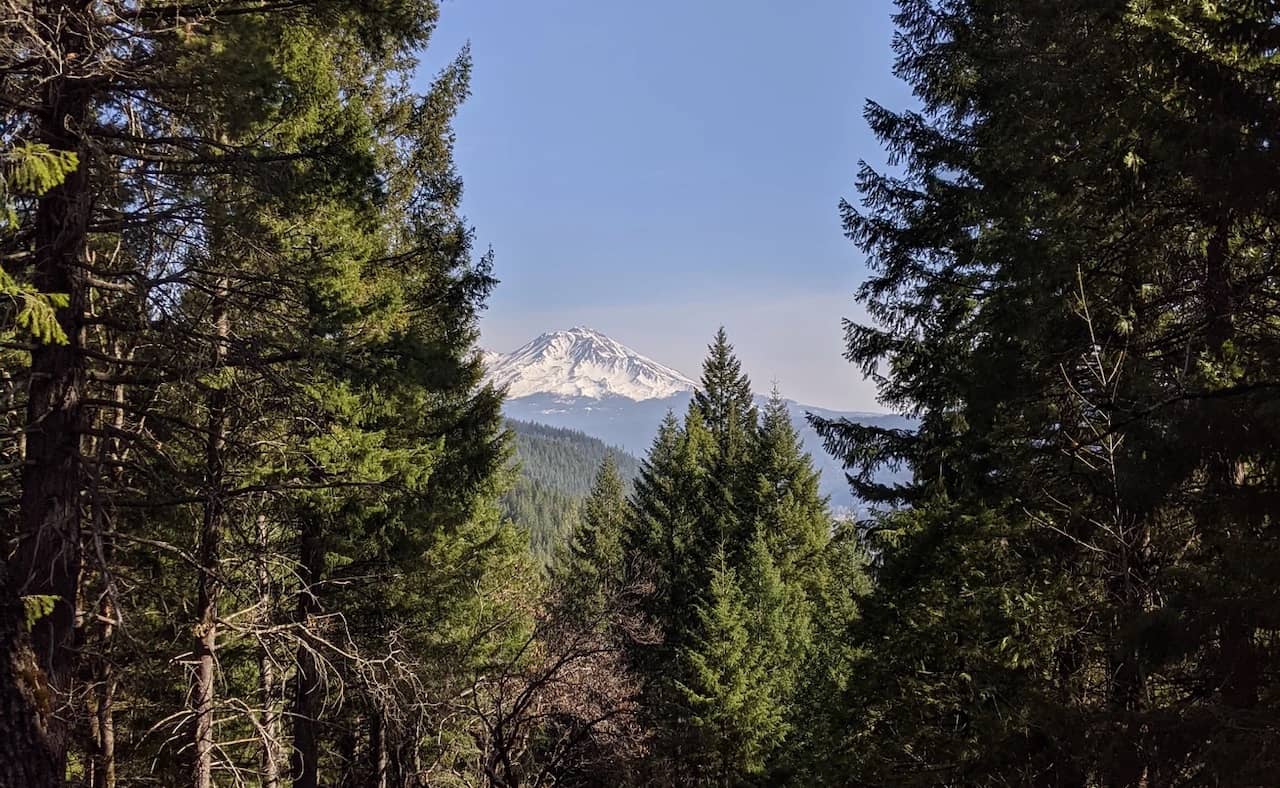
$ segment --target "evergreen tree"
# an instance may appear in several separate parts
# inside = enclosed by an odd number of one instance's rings
[[[764,772],[767,755],[785,735],[785,722],[777,685],[782,679],[772,671],[777,665],[768,648],[777,644],[764,627],[776,622],[771,600],[749,595],[722,550],[713,559],[710,582],[705,598],[695,608],[697,622],[694,637],[679,653],[683,679],[676,684],[694,745],[684,753],[686,769],[714,785],[738,785],[746,778]],[[752,562],[744,570],[758,574],[750,579],[757,593],[775,590],[767,563],[763,565]],[[754,551],[753,557],[767,560],[767,551]]]
[[[554,427],[533,423],[508,420],[507,425],[515,436],[516,454],[522,477],[541,486],[556,490],[575,498],[585,498],[592,490],[600,465],[607,457],[611,458],[625,487],[629,490],[638,473],[639,461],[630,454],[579,431]]]
[[[727,461],[742,457],[750,448],[750,436],[755,430],[757,418],[750,381],[745,374],[723,327],[718,330],[708,349],[708,355],[704,361],[700,385],[692,401],[716,439],[721,454]]]
[[[854,687],[848,731],[864,744],[852,768],[870,782],[910,783],[1151,785],[1211,779],[1227,784],[1261,784],[1273,764],[1274,736],[1229,720],[1273,720],[1268,619],[1257,604],[1272,604],[1275,555],[1258,495],[1274,482],[1275,414],[1261,393],[1275,386],[1276,323],[1246,317],[1276,312],[1268,226],[1275,222],[1274,150],[1264,141],[1277,113],[1268,71],[1274,15],[1246,4],[1159,3],[1120,7],[1102,3],[902,2],[897,70],[922,100],[922,111],[895,113],[871,103],[867,119],[904,168],[892,177],[863,168],[863,210],[845,206],[846,229],[868,254],[874,273],[859,293],[876,325],[849,327],[849,357],[870,373],[883,363],[882,401],[922,418],[915,434],[825,424],[829,447],[848,459],[864,496],[914,507],[876,523],[877,587],[867,606],[865,685]],[[875,467],[905,462],[915,471],[912,486],[890,490],[866,483]],[[903,678],[901,664],[920,665]]]
[[[95,787],[142,779],[210,785],[214,775],[273,786],[282,782],[284,752],[295,752],[294,784],[410,782],[419,777],[425,729],[447,738],[477,722],[440,711],[471,681],[471,668],[516,645],[529,620],[527,546],[495,509],[508,455],[495,391],[481,385],[474,318],[493,283],[487,259],[472,260],[470,233],[457,213],[461,185],[453,167],[451,118],[468,90],[465,52],[419,96],[404,87],[437,16],[435,4],[254,6],[231,2],[110,14],[66,4],[23,6],[0,22],[21,59],[4,58],[5,128],[79,163],[58,188],[43,196],[19,195],[4,250],[23,262],[11,272],[25,292],[67,296],[45,334],[66,343],[32,346],[5,367],[16,384],[4,411],[6,432],[32,435],[18,450],[27,461],[5,464],[2,482],[20,504],[5,532],[16,548],[6,561],[10,595],[55,600],[37,625],[30,679],[48,690],[37,721],[47,733],[25,757]],[[1,311],[6,335],[27,318]],[[121,621],[130,622],[130,638],[113,636]]]
[[[502,506],[504,515],[528,533],[532,553],[536,561],[544,567],[554,566],[557,556],[572,537],[574,531],[580,521],[582,500],[521,477],[502,496]]]
[[[712,436],[716,450],[706,469],[709,498],[710,518],[700,526],[707,530],[708,545],[723,544],[733,553],[748,539],[751,525],[748,512],[754,507],[752,496],[755,491],[745,470],[754,454],[758,420],[750,381],[743,372],[725,332],[721,327],[708,348],[699,389],[695,393],[689,407]]]
[[[655,591],[649,603],[649,611],[665,630],[677,610],[673,600],[678,593],[677,584],[678,563],[686,540],[693,531],[691,506],[693,502],[687,497],[688,485],[681,473],[681,452],[687,441],[683,430],[673,413],[669,412],[660,426],[648,455],[643,459],[631,502],[625,537],[627,559],[645,567],[645,571],[653,576]]]
[[[606,600],[617,594],[626,579],[623,539],[626,509],[623,485],[611,454],[601,464],[592,492],[582,505],[581,520],[556,568],[560,589],[573,616],[584,622],[591,622],[603,613]]]
[[[6,666],[23,666],[14,673],[0,674],[0,753],[0,785],[50,785],[59,779],[57,757],[41,721],[48,713],[47,689],[42,686],[29,631],[37,619],[48,612],[53,599],[25,595],[20,584],[10,577],[7,560],[0,560],[0,658]],[[74,154],[52,150],[46,145],[24,144],[0,154],[0,240],[7,249],[12,226],[18,222],[18,201],[38,197],[62,182],[78,163]],[[53,310],[65,304],[61,294],[43,293],[0,269],[0,298],[13,302],[3,307],[13,310],[12,324],[42,342],[67,342]],[[21,451],[11,453],[6,447],[0,454],[13,463],[21,462]],[[0,367],[11,362],[8,351],[0,351]],[[0,338],[12,340],[18,332],[5,331]]]
[[[661,645],[634,647],[634,661],[646,678],[645,710],[658,734],[658,764],[673,774],[707,774],[706,765],[714,762],[715,780],[734,782],[768,772],[771,779],[782,779],[782,761],[795,759],[781,747],[794,725],[807,724],[808,716],[795,706],[800,696],[813,697],[805,671],[840,669],[815,663],[814,617],[819,596],[829,591],[826,552],[832,522],[810,458],[804,454],[783,400],[775,394],[760,421],[748,383],[722,329],[710,349],[704,372],[704,389],[691,404],[682,425],[669,415],[640,471],[627,524],[627,562],[650,562],[658,582],[648,609],[662,634]]]
[[[757,527],[787,582],[801,582],[816,575],[822,552],[830,537],[831,523],[827,502],[819,492],[820,475],[805,452],[791,419],[786,403],[775,389],[764,411],[758,431],[755,471],[756,475]]]
[[[639,471],[639,461],[634,457],[580,432],[531,423],[508,420],[507,426],[514,433],[519,479],[502,497],[504,511],[517,524],[529,532],[533,554],[542,565],[550,567],[568,543],[580,521],[580,509],[584,499],[591,493],[600,465],[607,460],[614,464],[624,490],[629,491]]]

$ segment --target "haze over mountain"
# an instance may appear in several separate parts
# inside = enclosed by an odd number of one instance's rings
[[[503,410],[508,418],[581,431],[641,457],[647,452],[661,420],[669,410],[682,415],[697,385],[692,377],[652,359],[595,330],[583,327],[546,332],[510,353],[483,352],[490,382],[506,388],[508,396]],[[793,423],[823,477],[823,490],[837,507],[850,508],[857,506],[839,463],[826,454],[819,438],[808,423],[807,414],[890,427],[911,427],[911,420],[893,414],[833,411],[787,400]],[[763,404],[767,396],[757,393],[757,400]]]

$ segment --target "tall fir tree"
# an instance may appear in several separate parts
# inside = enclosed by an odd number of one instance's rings
[[[714,439],[716,451],[706,470],[711,519],[703,523],[709,545],[723,544],[732,552],[738,550],[751,526],[749,513],[755,504],[751,499],[755,492],[744,470],[754,456],[758,417],[750,381],[744,372],[724,329],[720,328],[709,346],[699,386],[689,406]]]
[[[714,435],[721,454],[728,459],[739,458],[750,450],[750,437],[756,428],[757,416],[750,381],[744,373],[723,326],[717,332],[708,348],[708,355],[704,361],[700,385],[693,398],[693,402]]]
[[[817,576],[823,551],[830,538],[832,526],[828,503],[820,491],[820,474],[805,451],[791,418],[789,407],[776,388],[762,414],[758,432],[755,470],[756,478],[756,527],[763,537],[771,554],[788,582],[803,582],[805,578]]]
[[[439,711],[470,681],[472,665],[492,660],[528,626],[525,545],[495,507],[507,454],[496,391],[482,385],[474,319],[493,283],[487,259],[472,259],[470,234],[457,212],[462,187],[452,164],[452,116],[468,90],[465,52],[419,96],[405,87],[438,16],[435,3],[369,7],[309,3],[281,6],[219,4],[128,10],[116,18],[75,3],[13,7],[1,24],[23,58],[4,57],[5,127],[33,144],[75,156],[81,166],[55,191],[18,202],[4,250],[22,260],[14,279],[33,293],[66,294],[49,333],[67,342],[18,348],[5,429],[34,436],[16,447],[24,461],[5,465],[3,484],[22,503],[4,526],[17,548],[6,561],[8,598],[54,599],[50,614],[36,621],[30,659],[4,661],[48,691],[32,722],[44,730],[22,757],[97,788],[140,779],[211,784],[214,774],[267,785],[420,780],[427,728],[448,739],[475,722]],[[5,332],[28,318],[4,308]],[[295,752],[294,775],[283,774],[288,752]],[[464,772],[472,752],[449,764]]]
[[[872,681],[852,689],[850,731],[867,745],[854,767],[867,781],[1140,785],[1193,783],[1260,784],[1273,765],[1272,628],[1258,606],[1274,591],[1261,579],[1276,565],[1270,518],[1259,504],[1275,478],[1275,415],[1262,393],[1275,386],[1275,321],[1249,318],[1276,312],[1269,226],[1275,222],[1274,147],[1267,141],[1275,119],[1274,90],[1267,77],[1274,17],[1255,6],[1174,2],[1158,4],[901,2],[897,70],[922,100],[921,111],[899,113],[868,104],[870,125],[904,166],[895,176],[862,170],[863,210],[845,206],[846,228],[871,258],[873,274],[859,293],[876,324],[848,327],[849,357],[870,373],[883,363],[882,400],[921,418],[914,434],[823,424],[830,448],[848,458],[864,495],[914,506],[877,523],[878,580],[862,636],[868,644],[898,643],[891,660],[919,665],[914,675],[885,682],[895,666],[869,650],[863,668]],[[915,471],[912,486],[889,490],[869,483],[874,468],[904,461]]]
[[[681,773],[715,780],[783,779],[784,761],[795,760],[782,747],[794,726],[804,724],[806,716],[796,708],[809,669],[816,653],[813,640],[817,599],[828,590],[826,566],[831,520],[811,459],[805,455],[784,400],[775,394],[761,420],[746,377],[722,329],[709,349],[701,391],[691,403],[683,424],[668,416],[642,469],[631,503],[626,542],[628,561],[651,563],[658,583],[648,608],[663,636],[660,645],[635,648],[635,662],[647,679],[645,708],[658,734],[658,761],[676,783]],[[732,656],[733,666],[718,664]]]

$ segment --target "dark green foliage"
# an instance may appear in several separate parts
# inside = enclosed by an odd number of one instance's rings
[[[46,144],[26,143],[0,153],[0,235],[7,234],[19,220],[16,207],[18,202],[42,195],[62,182],[77,167],[78,159],[74,153],[54,150]],[[13,317],[13,326],[40,342],[67,343],[67,338],[55,319],[55,309],[67,306],[67,295],[63,293],[42,293],[33,287],[15,280],[10,272],[0,268],[0,298],[13,301],[16,306]]]
[[[630,454],[579,431],[508,419],[506,424],[515,437],[515,458],[523,478],[575,498],[583,498],[593,490],[598,470],[607,457],[611,459],[625,488],[629,491],[639,471],[639,461]]]
[[[699,389],[694,394],[693,403],[715,438],[721,455],[726,463],[738,462],[750,449],[750,442],[756,427],[757,416],[750,383],[733,351],[725,330],[721,327],[708,349],[708,355],[704,363]]]
[[[787,679],[774,672],[778,665],[778,654],[773,651],[781,634],[777,625],[777,579],[767,562],[767,551],[752,552],[764,565],[749,563],[740,579],[721,551],[713,558],[706,596],[695,606],[696,620],[692,641],[678,652],[681,679],[676,682],[678,702],[685,710],[689,738],[682,753],[686,769],[700,780],[719,785],[734,785],[765,770],[767,759],[786,734],[785,710],[778,692]]]
[[[827,503],[820,493],[820,475],[808,456],[792,423],[784,399],[775,391],[764,411],[759,428],[756,450],[754,499],[758,502],[755,517],[755,531],[766,541],[770,554],[777,557],[779,569],[789,581],[802,582],[814,577],[830,535],[830,518],[827,513]]]
[[[532,554],[543,567],[550,567],[557,553],[570,538],[580,519],[581,499],[520,477],[501,497],[504,516],[528,533]]]
[[[849,358],[869,372],[880,367],[882,400],[922,420],[915,434],[823,424],[830,449],[847,458],[866,495],[914,505],[873,524],[877,582],[858,636],[867,651],[855,661],[843,734],[829,748],[849,755],[834,770],[875,784],[1262,785],[1274,778],[1280,726],[1276,672],[1274,495],[1280,416],[1273,404],[1280,356],[1274,229],[1278,214],[1273,9],[1247,3],[943,2],[900,2],[897,70],[922,100],[921,112],[895,112],[870,103],[866,117],[902,168],[899,174],[861,172],[862,209],[844,206],[846,229],[868,255],[873,273],[859,293],[875,324],[848,326]],[[866,484],[877,466],[909,463],[915,483],[897,491]]]
[[[5,350],[4,432],[29,435],[23,447],[6,446],[0,485],[20,505],[5,513],[7,594],[58,599],[51,614],[38,619],[31,679],[46,686],[50,753],[71,778],[87,783],[238,784],[413,784],[429,763],[458,776],[476,768],[474,723],[449,705],[475,688],[477,667],[513,657],[530,625],[537,580],[522,533],[501,518],[497,504],[510,454],[497,392],[481,383],[476,317],[494,284],[489,259],[473,256],[452,158],[452,117],[469,90],[469,57],[463,51],[418,93],[407,88],[437,17],[436,5],[301,3],[280,6],[224,3],[111,13],[61,2],[13,9],[1,23],[20,60],[5,60],[3,127],[38,154],[61,152],[62,183],[46,172],[12,181],[21,192],[0,239],[4,254],[26,261],[14,280],[43,294],[67,294],[45,336],[66,341]],[[30,323],[19,306],[0,306],[3,335]]]

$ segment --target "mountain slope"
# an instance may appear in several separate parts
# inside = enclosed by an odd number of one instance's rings
[[[546,565],[550,563],[558,546],[570,535],[577,522],[579,505],[591,488],[600,465],[607,455],[612,455],[620,475],[628,488],[638,473],[639,461],[628,453],[581,432],[538,424],[509,420],[507,424],[514,436],[515,452],[514,461],[519,467],[520,473],[513,487],[502,498],[505,515],[528,531],[533,554]]]
[[[666,398],[638,402],[621,397],[590,399],[537,395],[506,401],[504,411],[509,418],[560,427],[588,434],[642,458],[647,453],[661,421],[668,411],[681,415],[686,411],[692,396],[689,392]],[[841,464],[825,452],[821,440],[808,422],[807,413],[830,419],[846,418],[857,423],[896,429],[912,429],[914,424],[912,420],[898,415],[834,411],[787,401],[793,423],[815,465],[822,474],[822,492],[830,497],[834,506],[848,509],[855,508],[857,503],[849,487]],[[906,474],[884,473],[881,480],[906,479]],[[763,406],[766,398],[758,395],[757,404]]]
[[[484,357],[490,382],[507,390],[508,398],[515,399],[533,395],[548,395],[597,399],[612,396],[620,396],[636,401],[669,397],[680,392],[693,391],[694,382],[679,372],[641,355],[599,332],[587,328],[577,327],[572,329],[546,333],[509,354],[486,353]]]
[[[516,451],[515,458],[521,468],[522,476],[533,482],[553,488],[575,497],[584,497],[590,492],[599,469],[606,456],[612,455],[622,481],[629,486],[639,472],[639,461],[629,453],[602,440],[580,431],[508,419],[508,428],[514,433]]]
[[[666,412],[685,413],[696,385],[690,378],[644,356],[591,329],[577,328],[545,334],[510,354],[485,353],[489,381],[507,387],[508,396],[503,412],[511,419],[573,430],[599,439],[641,458],[647,451]],[[891,428],[912,429],[914,421],[892,414],[833,411],[788,401],[792,420],[816,466],[822,473],[822,490],[838,509],[858,508],[839,462],[827,455],[805,416],[811,412],[826,418],[845,418],[859,423]],[[888,481],[906,475],[885,473],[881,480]]]

